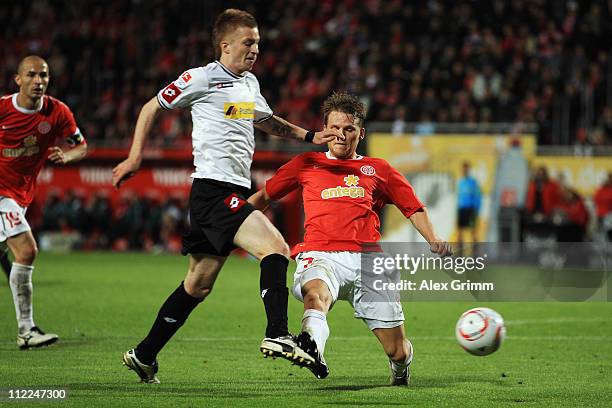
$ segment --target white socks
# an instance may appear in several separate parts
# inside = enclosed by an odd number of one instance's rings
[[[397,363],[391,360],[390,361],[392,370],[394,375],[399,375],[403,374],[406,368],[411,364],[413,357],[413,350],[411,342],[408,340],[406,340],[406,343],[409,349],[410,349],[409,354],[405,361],[402,363]]]
[[[33,290],[31,277],[34,267],[20,264],[13,262],[9,281],[15,306],[17,322],[18,322],[19,334],[27,333],[34,325],[32,314],[33,313],[32,300],[32,292]]]
[[[306,309],[304,313],[302,321],[302,331],[308,332],[316,342],[319,353],[323,356],[325,345],[330,333],[325,314],[324,313],[314,309]]]

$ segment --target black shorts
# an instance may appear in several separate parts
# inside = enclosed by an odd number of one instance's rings
[[[236,247],[233,243],[234,236],[243,222],[255,209],[251,204],[246,201],[249,196],[250,189],[230,183],[207,179],[194,179],[191,190],[189,201],[190,229],[182,238],[182,255],[201,253],[220,256],[227,256]]]
[[[476,215],[475,209],[471,208],[458,208],[458,224],[459,228],[475,227]]]

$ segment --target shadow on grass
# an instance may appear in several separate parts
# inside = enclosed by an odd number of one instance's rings
[[[417,376],[413,377],[410,386],[406,388],[412,389],[417,388],[448,388],[457,386],[464,383],[483,383],[499,385],[501,381],[497,378],[483,379],[478,379],[468,376],[451,375],[445,376],[437,375],[435,376]],[[325,391],[358,391],[372,389],[394,389],[387,382],[387,377],[362,377],[360,378],[352,378],[349,384],[337,384],[315,388],[318,390]],[[397,389],[404,389],[405,387],[397,387]]]
[[[224,384],[216,384],[215,386],[205,385],[194,387],[170,386],[162,384],[143,384],[135,382],[132,384],[124,385],[120,385],[112,383],[74,383],[67,385],[73,395],[78,395],[78,391],[92,391],[95,393],[85,394],[81,394],[82,397],[96,397],[105,392],[111,392],[115,394],[124,392],[133,396],[141,395],[152,396],[162,396],[167,394],[172,395],[181,395],[197,397],[200,396],[204,397],[213,395],[217,398],[237,398],[246,397],[253,398],[263,396],[265,393],[239,391],[234,389],[224,389]]]

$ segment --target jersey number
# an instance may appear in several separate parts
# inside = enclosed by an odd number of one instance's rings
[[[23,223],[20,221],[19,213],[15,212],[9,212],[7,213],[3,213],[3,215],[5,219],[9,225],[10,230],[11,229]]]

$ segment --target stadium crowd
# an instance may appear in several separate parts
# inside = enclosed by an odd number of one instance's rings
[[[369,121],[430,122],[535,122],[540,126],[539,144],[558,142],[553,136],[566,128],[568,144],[607,145],[612,143],[611,67],[609,44],[612,33],[612,1],[575,0],[454,1],[450,0],[388,1],[275,0],[231,3],[255,13],[262,33],[261,52],[255,70],[270,105],[280,115],[307,128],[320,128],[318,106],[332,90],[343,89],[360,95],[369,108]],[[211,19],[228,4],[219,1],[129,0],[64,2],[48,0],[5,0],[1,9],[2,40],[0,73],[4,83],[10,85],[14,67],[22,56],[33,53],[48,57],[53,79],[50,92],[72,107],[91,145],[127,145],[139,110],[148,97],[187,69],[214,59],[210,35]],[[187,113],[171,112],[160,118],[154,145],[162,147],[189,147],[190,122]]]
[[[112,202],[106,194],[100,193],[88,197],[78,191],[70,190],[63,194],[58,191],[51,191],[42,206],[33,208],[29,218],[35,232],[71,234],[76,233],[80,234],[74,249],[92,250],[97,249],[135,250],[179,252],[181,248],[181,235],[188,226],[188,214],[185,197],[179,196],[162,197],[152,194],[141,197],[127,189],[117,202]]]
[[[576,242],[601,239],[612,242],[612,173],[608,173],[607,177],[594,193],[592,202],[593,208],[593,217],[588,209],[586,199],[581,196],[575,187],[568,184],[561,173],[554,178],[544,165],[534,169],[532,177],[528,184],[523,223],[523,240],[527,238],[525,234],[545,236],[553,235],[559,242]]]
[[[359,95],[368,108],[368,121],[439,123],[538,123],[538,144],[559,143],[564,128],[569,137],[561,141],[578,145],[612,145],[612,68],[609,41],[612,36],[612,1],[497,0],[482,2],[463,0],[363,0],[277,0],[231,3],[255,13],[262,36],[259,59],[254,68],[264,94],[275,113],[306,128],[320,129],[320,102],[334,90],[342,89]],[[127,147],[140,108],[156,91],[187,69],[214,60],[210,29],[213,17],[228,5],[221,1],[129,0],[63,2],[50,0],[4,0],[0,12],[2,39],[0,73],[6,94],[16,91],[12,78],[19,60],[27,54],[40,54],[49,60],[52,80],[49,93],[70,105],[90,145]],[[187,223],[184,199],[126,196],[113,206],[104,194],[87,198],[71,191],[62,195],[50,194],[35,231],[77,231],[85,237],[82,248],[155,249],[177,251],[180,247],[180,234]],[[556,207],[546,207],[545,177],[537,176],[531,186],[526,209],[531,214],[542,214],[528,220],[550,222],[560,212],[580,226],[583,238],[588,220],[582,199],[573,189],[555,186]],[[189,112],[169,111],[159,117],[151,147],[191,148]]]

